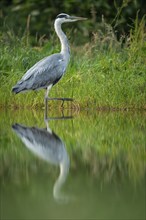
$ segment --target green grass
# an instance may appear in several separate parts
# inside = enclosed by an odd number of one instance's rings
[[[145,100],[146,88],[146,38],[144,18],[139,22],[137,17],[134,26],[131,30],[130,36],[122,44],[122,40],[117,41],[114,34],[109,25],[105,24],[104,32],[95,32],[92,41],[84,45],[76,47],[72,42],[71,47],[72,54],[70,63],[65,76],[63,78],[50,92],[50,97],[73,97],[76,101],[72,104],[72,108],[119,108],[146,109],[146,104]],[[59,51],[59,41],[50,40],[43,45],[43,47],[33,47],[29,45],[28,35],[21,38],[19,38],[10,31],[10,32],[0,34],[0,107],[12,107],[23,108],[27,107],[34,108],[41,108],[44,104],[44,91],[23,93],[17,95],[11,94],[11,89],[29,68],[38,61],[44,57]],[[49,105],[52,107],[53,103]]]

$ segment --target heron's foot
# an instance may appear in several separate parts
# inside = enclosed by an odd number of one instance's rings
[[[45,97],[45,101],[47,98],[48,101],[51,100],[49,101],[54,100],[69,101],[74,101],[74,99],[70,98],[53,98]]]
[[[67,101],[73,101],[73,99],[71,98],[62,98],[62,101],[61,108],[65,107],[64,106],[64,102]]]
[[[61,108],[65,107],[64,106],[64,102],[67,101],[74,101],[74,99],[70,98],[53,98],[45,97],[45,102],[46,100],[49,101],[53,100],[62,101]]]

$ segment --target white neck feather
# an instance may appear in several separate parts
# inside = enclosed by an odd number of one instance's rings
[[[60,40],[61,44],[61,53],[65,55],[69,58],[70,54],[70,50],[67,37],[66,36],[62,30],[61,27],[61,22],[57,20],[56,19],[54,24],[55,30]]]

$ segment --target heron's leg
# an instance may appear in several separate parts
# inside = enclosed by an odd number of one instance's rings
[[[47,98],[48,92],[46,88],[46,93],[44,99],[45,110],[44,119],[47,119],[48,107],[48,106]]]
[[[66,100],[62,99],[61,109],[62,108],[64,108],[64,101]]]
[[[46,90],[45,96],[45,100],[48,100],[49,99],[48,96],[50,90],[52,86],[52,84],[48,86]]]
[[[46,127],[48,132],[52,134],[52,130],[51,129],[49,126],[49,119],[46,118],[44,121],[45,121]]]
[[[48,86],[46,90],[44,102],[45,102],[45,119],[47,119],[48,107],[48,95],[50,90],[52,86],[51,84],[50,86]]]
[[[46,97],[44,101],[45,101],[45,108],[44,119],[47,119],[48,115],[47,112],[48,114],[48,105]]]

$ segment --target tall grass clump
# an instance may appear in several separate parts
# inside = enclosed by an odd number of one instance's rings
[[[145,99],[146,85],[146,71],[145,67],[146,61],[146,46],[145,17],[139,21],[138,14],[128,36],[122,36],[118,41],[112,27],[103,20],[98,30],[96,30],[91,41],[81,46],[71,45],[72,54],[70,63],[66,74],[60,82],[51,91],[50,96],[55,97],[72,97],[76,100],[71,107],[77,106],[81,108],[95,108],[99,107],[106,108],[134,108],[145,109],[146,107]],[[24,34],[21,38],[16,36],[11,30],[6,33],[1,33],[0,38],[0,106],[19,107],[42,107],[43,105],[44,91],[34,92],[27,92],[29,93],[15,95],[11,93],[11,89],[22,76],[31,66],[44,57],[59,50],[59,42],[57,38],[49,40],[42,46],[33,47],[29,43],[29,38],[28,34]]]
[[[78,67],[79,73],[75,76],[81,80],[79,85],[77,79],[74,83],[75,85],[78,84],[78,88],[76,97],[78,97],[79,101],[83,100],[80,94],[84,94],[84,97],[86,97],[86,103],[88,103],[88,106],[97,106],[125,108],[145,108],[146,76],[145,63],[146,65],[146,42],[145,23],[144,18],[139,22],[137,17],[135,21],[133,29],[131,29],[130,35],[127,37],[121,36],[121,38],[118,42],[111,27],[111,26],[103,22],[102,27],[104,26],[104,31],[95,33],[94,38],[92,43],[86,45],[84,52],[84,56],[81,56],[83,61],[81,66]]]

